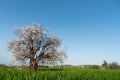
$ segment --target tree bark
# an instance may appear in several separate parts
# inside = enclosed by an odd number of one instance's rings
[[[38,66],[38,61],[37,63],[36,59],[32,58],[30,60],[30,68],[29,66],[30,70],[34,71],[37,70]]]
[[[37,70],[38,66],[38,63],[34,57],[36,53],[35,51],[34,53],[33,46],[30,51],[31,52],[30,55],[30,65],[29,69],[33,71]],[[33,44],[33,40],[32,39],[31,44]]]

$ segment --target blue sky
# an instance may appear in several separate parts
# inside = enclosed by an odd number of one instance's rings
[[[102,64],[103,60],[107,60],[109,62],[114,61],[118,61],[116,62],[120,63],[120,15],[120,1],[118,0],[0,0],[0,63],[8,64],[12,61],[10,52],[7,51],[7,42],[15,38],[12,32],[15,26],[21,26],[30,25],[35,22],[41,24],[46,27],[56,35],[61,37],[63,41],[63,46],[67,47],[68,60],[64,63],[67,64],[77,65],[86,64]]]

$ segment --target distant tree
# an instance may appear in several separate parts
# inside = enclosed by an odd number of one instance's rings
[[[102,66],[103,68],[107,69],[108,68],[108,64],[106,60],[104,60]]]
[[[61,40],[60,38],[55,36],[56,37],[52,37],[50,34],[50,31],[49,31],[45,28],[42,26],[38,24],[34,24],[31,26],[27,26],[23,28],[17,27],[14,32],[14,33],[17,37],[18,38],[13,40],[9,42],[8,41],[8,46],[9,50],[13,53],[13,55],[17,61],[23,62],[24,63],[28,62],[31,70],[36,70],[38,67],[38,63],[46,64],[50,65],[48,64],[54,64],[52,65],[56,64],[63,63],[65,58],[66,58],[66,54],[64,50],[60,50]]]
[[[109,68],[112,69],[118,69],[119,67],[118,63],[114,61],[115,62],[111,62],[109,65]]]
[[[102,66],[108,66],[108,64],[106,60],[104,60]]]

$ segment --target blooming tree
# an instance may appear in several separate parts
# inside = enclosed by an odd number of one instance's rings
[[[56,37],[51,36],[50,32],[45,28],[42,26],[38,24],[34,24],[31,26],[27,26],[23,28],[19,27],[17,27],[14,31],[14,33],[17,37],[18,38],[8,42],[8,46],[9,50],[13,53],[13,58],[14,56],[16,60],[19,61],[25,62],[29,62],[29,66],[31,67],[28,67],[32,70],[36,70],[38,67],[38,63],[45,64],[54,64],[52,65],[59,63],[63,63],[65,58],[66,58],[66,54],[64,50],[60,50],[61,40],[60,38],[55,36]]]

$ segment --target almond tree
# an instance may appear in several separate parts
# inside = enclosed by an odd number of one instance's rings
[[[9,42],[8,41],[8,46],[9,50],[13,53],[13,58],[14,56],[17,61],[25,62],[29,62],[29,66],[31,67],[28,67],[32,70],[36,70],[38,67],[38,63],[41,62],[39,63],[52,64],[63,63],[63,62],[66,57],[66,52],[65,54],[64,50],[60,50],[61,40],[60,38],[55,36],[56,37],[51,36],[50,31],[49,31],[45,28],[42,26],[38,24],[35,24],[31,26],[25,26],[24,28],[18,27],[14,30],[14,33],[17,37],[18,38],[13,40]]]

